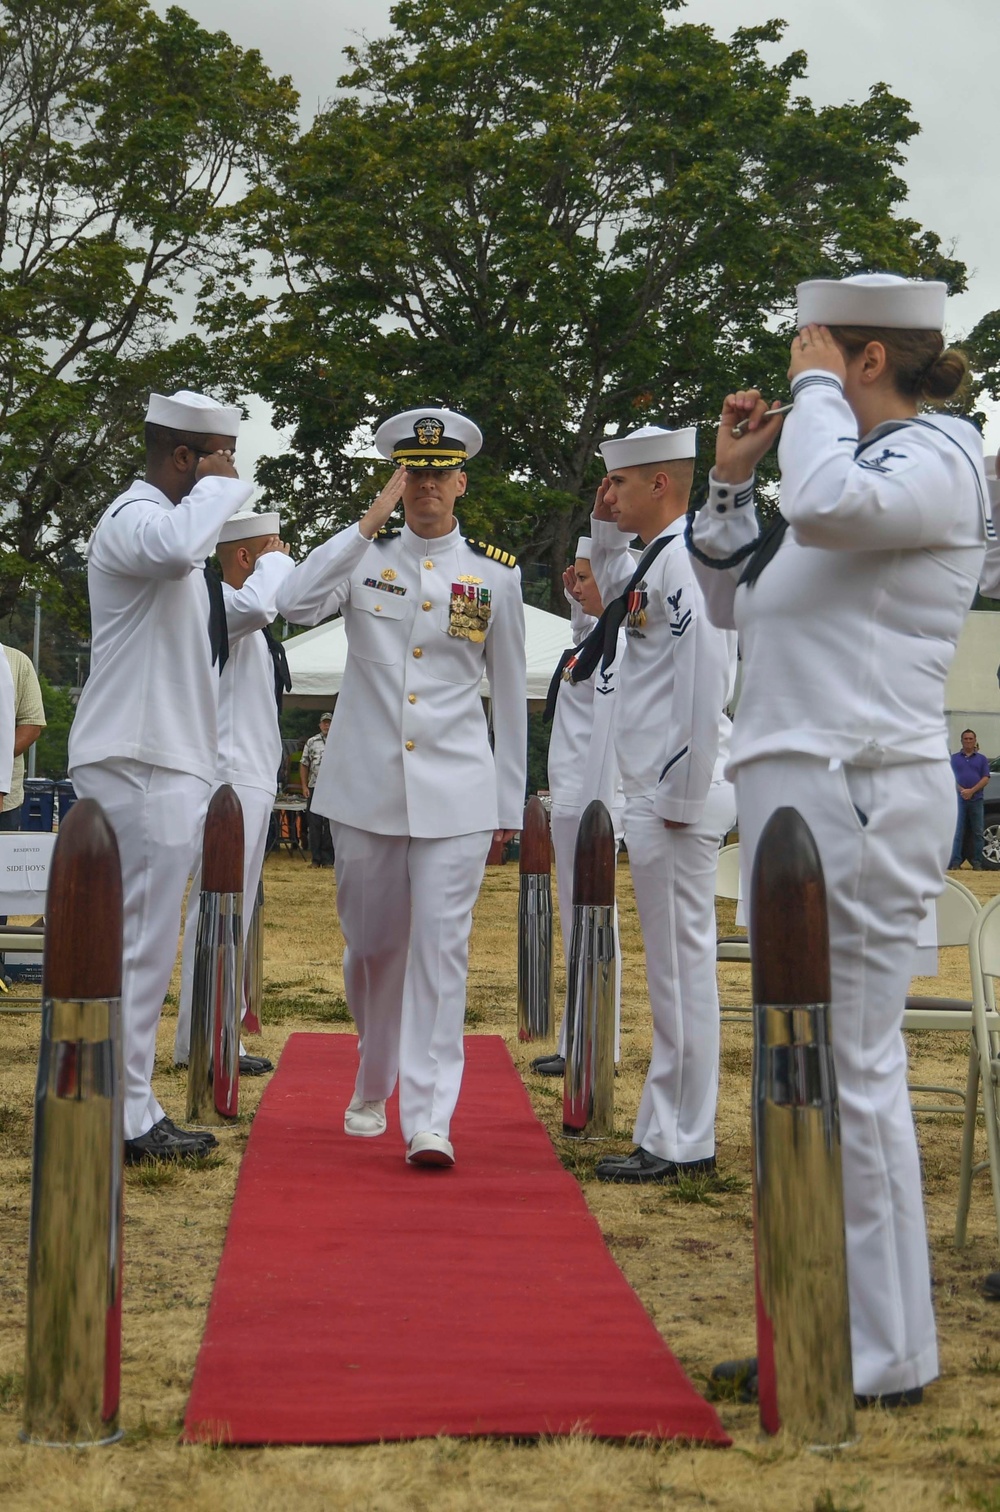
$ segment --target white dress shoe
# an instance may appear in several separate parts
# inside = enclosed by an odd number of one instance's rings
[[[345,1111],[344,1122],[345,1134],[357,1137],[376,1137],[384,1133],[386,1129],[385,1100],[363,1101],[356,1092]]]
[[[408,1147],[406,1158],[407,1163],[422,1166],[448,1168],[453,1166],[455,1162],[454,1151],[451,1142],[445,1137],[430,1131],[422,1131],[413,1136]]]

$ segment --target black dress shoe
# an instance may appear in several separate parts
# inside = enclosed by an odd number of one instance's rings
[[[750,1403],[758,1399],[758,1357],[748,1357],[741,1359],[724,1361],[714,1367],[710,1373],[709,1382],[710,1390],[713,1397],[733,1397],[737,1402]]]
[[[1000,1301],[1000,1270],[987,1274],[982,1283],[982,1289],[984,1297],[993,1301]]]
[[[273,1064],[268,1058],[250,1055],[240,1055],[239,1060],[240,1075],[257,1076],[265,1074],[274,1070]]]
[[[636,1147],[628,1157],[608,1156],[598,1161],[595,1172],[597,1179],[604,1182],[635,1183],[675,1183],[683,1176],[691,1177],[712,1174],[716,1168],[715,1156],[691,1162],[674,1162],[657,1157],[641,1147]]]
[[[923,1400],[923,1386],[919,1386],[896,1392],[870,1395],[855,1395],[855,1405],[859,1408],[881,1407],[890,1410],[920,1405]]]
[[[124,1141],[124,1162],[129,1165],[139,1164],[145,1161],[166,1161],[197,1158],[204,1155],[218,1143],[209,1131],[198,1132],[179,1129],[165,1116],[144,1134],[135,1139]]]
[[[565,1072],[565,1059],[557,1053],[537,1058],[531,1062],[531,1069],[538,1074],[546,1076],[563,1076]]]

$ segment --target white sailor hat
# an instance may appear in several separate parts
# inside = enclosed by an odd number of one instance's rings
[[[592,542],[590,536],[581,536],[578,540],[575,553],[575,560],[581,559],[590,560],[591,556],[591,548]]]
[[[666,462],[695,458],[697,450],[697,427],[670,430],[654,426],[645,426],[626,436],[602,442],[600,450],[607,469],[622,468],[659,462]]]
[[[383,456],[410,470],[429,468],[443,469],[459,469],[480,451],[483,439],[480,430],[471,420],[455,411],[439,408],[419,408],[398,414],[384,421],[375,433],[374,442],[377,450]]]
[[[993,507],[1000,503],[1000,480],[997,476],[997,458],[993,455],[987,455],[984,459],[984,466],[990,502]]]
[[[943,331],[948,286],[942,281],[913,280],[889,273],[864,273],[838,280],[818,279],[797,284],[797,326],[801,328],[810,324]]]
[[[276,512],[255,512],[251,510],[244,510],[236,513],[225,522],[218,537],[219,543],[234,542],[264,536],[280,536],[280,514]]]
[[[181,390],[169,397],[151,392],[145,418],[147,422],[175,430],[228,437],[238,436],[241,414],[239,408],[223,406],[217,400],[194,392]]]

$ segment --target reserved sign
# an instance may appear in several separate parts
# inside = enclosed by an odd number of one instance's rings
[[[15,915],[44,914],[50,864],[57,836],[49,833],[27,831],[23,832],[0,832],[0,914]]]

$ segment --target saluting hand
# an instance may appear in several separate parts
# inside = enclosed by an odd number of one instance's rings
[[[575,567],[572,565],[565,569],[562,576],[565,590],[568,595],[578,602],[580,591],[575,571]]]
[[[258,551],[257,556],[258,559],[265,554],[277,552],[285,555],[289,555],[290,549],[288,545],[281,541],[278,536],[270,536],[265,539],[264,543]]]
[[[777,439],[783,422],[781,418],[763,421],[762,417],[771,409],[780,408],[780,400],[768,406],[757,389],[729,393],[724,403],[716,439],[715,477],[720,482],[733,484],[747,481],[755,470],[758,463]],[[746,423],[745,433],[738,437],[732,434],[734,428],[741,423]]]
[[[358,524],[361,534],[370,540],[386,523],[401,497],[406,479],[406,468],[399,467]]]
[[[207,476],[220,476],[234,478],[239,478],[234,463],[234,453],[230,450],[221,450],[200,458],[195,473],[196,482]]]
[[[811,324],[803,328],[793,340],[791,345],[788,375],[790,381],[803,372],[810,370],[830,371],[842,381],[846,378],[846,363],[843,352],[825,326]]]
[[[596,493],[593,514],[596,519],[613,522],[615,518],[606,502],[606,495],[611,486],[611,479],[606,475],[599,485]]]

